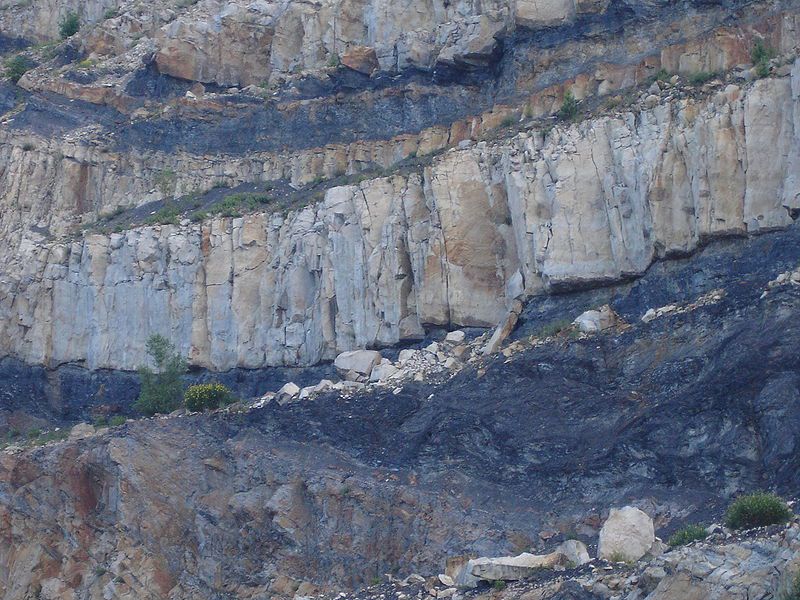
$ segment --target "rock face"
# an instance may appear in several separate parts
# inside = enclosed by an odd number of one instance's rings
[[[534,545],[539,555],[555,549],[541,546],[542,532],[574,530],[586,543],[596,540],[601,520],[596,508],[641,499],[661,522],[680,513],[689,522],[708,522],[721,516],[730,496],[765,486],[792,495],[800,483],[800,357],[798,353],[800,287],[788,283],[769,288],[769,282],[800,264],[800,227],[709,244],[688,260],[657,263],[636,283],[536,299],[527,306],[512,340],[521,344],[554,304],[551,322],[607,302],[631,326],[624,333],[532,342],[514,355],[493,357],[437,385],[412,381],[343,397],[336,390],[280,407],[276,402],[249,412],[142,420],[87,438],[0,454],[0,589],[8,600],[36,595],[39,586],[65,598],[142,597],[217,598],[224,594],[283,596],[304,584],[349,589],[388,573],[440,573],[449,556],[513,556]],[[684,580],[676,590],[742,590],[751,570],[760,578],[753,589],[771,589],[784,569],[798,542],[787,539],[747,545],[723,539],[723,550],[697,545],[653,559],[664,571],[639,578],[645,596],[674,573]],[[679,305],[723,287],[719,303],[699,303],[693,311],[674,311],[645,324],[635,317],[668,298]],[[604,585],[633,590],[626,578],[640,568],[619,565],[609,572],[580,571]],[[705,416],[690,426],[675,416],[700,412]],[[685,556],[672,569],[671,556]],[[694,568],[703,578],[686,579]]]
[[[544,140],[536,133],[523,133],[504,143],[480,143],[468,149],[449,151],[421,173],[376,179],[328,190],[323,202],[287,215],[263,214],[231,219],[219,218],[202,225],[146,227],[112,235],[91,235],[70,243],[48,243],[31,231],[5,271],[20,274],[2,282],[2,351],[34,363],[84,362],[91,367],[135,368],[144,361],[144,341],[155,332],[170,336],[195,364],[219,370],[242,366],[311,364],[358,347],[387,345],[419,336],[424,325],[494,326],[519,296],[641,274],[656,258],[691,251],[711,235],[765,231],[792,223],[790,215],[800,196],[793,173],[797,170],[797,66],[789,78],[761,80],[747,89],[729,87],[709,101],[675,100],[638,114],[624,113],[554,130]]]
[[[607,560],[626,561],[637,561],[651,549],[655,541],[655,537],[653,521],[646,513],[634,507],[627,506],[621,509],[611,509],[609,516],[600,531],[598,545],[598,556]]]

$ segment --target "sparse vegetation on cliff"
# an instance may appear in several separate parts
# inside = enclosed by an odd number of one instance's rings
[[[731,504],[726,514],[726,525],[733,529],[741,529],[765,526],[775,524],[784,523],[792,517],[792,513],[784,500],[775,494],[763,492],[757,492],[752,494],[741,496]]]
[[[184,397],[184,402],[187,409],[193,412],[201,412],[207,410],[211,410],[225,406],[234,402],[235,400],[230,390],[224,385],[217,383],[208,383],[190,386],[186,391]]]
[[[755,42],[755,43],[751,51],[751,59],[756,69],[756,73],[760,79],[768,76],[770,72],[770,62],[776,55],[775,50],[765,45],[763,41],[759,40]]]
[[[182,375],[186,372],[187,366],[184,357],[177,353],[173,344],[161,335],[152,335],[147,342],[147,353],[154,363],[155,369],[145,365],[139,368],[141,387],[140,395],[136,403],[136,408],[141,412],[147,415],[153,415],[159,413],[168,413],[180,407],[183,389]]]
[[[689,76],[689,83],[695,86],[703,85],[704,84],[718,76],[718,73],[712,72],[700,71]]]
[[[16,84],[22,76],[34,66],[32,62],[26,57],[22,55],[17,55],[7,60],[5,64],[6,69],[5,76],[11,81]]]
[[[701,525],[697,524],[690,524],[676,531],[668,540],[668,544],[673,547],[685,545],[693,541],[705,539],[708,535],[705,528]]]
[[[562,104],[558,112],[558,117],[564,121],[574,121],[578,114],[578,102],[571,91],[566,91]]]
[[[80,28],[80,20],[78,16],[74,11],[69,11],[59,24],[59,33],[62,39],[66,39],[77,33]]]

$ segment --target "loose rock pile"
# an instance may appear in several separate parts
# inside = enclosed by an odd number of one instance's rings
[[[405,381],[420,381],[445,380],[459,371],[467,364],[473,364],[479,361],[488,333],[468,340],[465,331],[457,330],[448,333],[441,341],[433,342],[422,348],[401,349],[395,362],[382,356],[380,352],[373,350],[358,350],[343,352],[336,357],[334,364],[342,380],[335,382],[325,379],[314,385],[301,388],[293,382],[287,383],[276,392],[267,392],[255,405],[262,406],[273,399],[282,404],[308,399],[320,393],[334,390],[346,395],[372,387],[394,385],[398,392]]]
[[[591,560],[580,542],[567,541],[550,554],[539,556],[524,554],[517,557],[487,558],[448,561],[448,573],[428,578],[415,574],[401,580],[387,575],[387,582],[350,594],[337,594],[337,600],[394,600],[444,598],[462,599],[475,598],[542,600],[552,599],[631,600],[720,600],[724,599],[781,598],[790,591],[794,577],[800,567],[800,522],[796,520],[785,526],[781,525],[735,533],[718,526],[708,527],[711,532],[706,539],[673,549],[662,547],[655,556],[649,551],[637,560],[619,561],[601,557]],[[637,555],[648,541],[659,544],[652,532],[652,520],[631,506],[618,510],[613,509],[601,533],[601,554],[614,546]],[[465,585],[462,577],[465,572],[480,574]],[[493,584],[491,591],[479,586],[480,580]],[[562,562],[565,555],[571,555],[568,563]]]

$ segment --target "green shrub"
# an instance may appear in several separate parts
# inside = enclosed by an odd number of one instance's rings
[[[503,127],[510,127],[514,126],[517,122],[517,120],[513,115],[509,115],[509,116],[504,117],[501,123],[502,128]]]
[[[558,116],[561,120],[568,121],[574,121],[578,114],[578,102],[571,91],[567,91],[565,95],[561,106],[558,112]]]
[[[699,524],[690,524],[676,531],[668,540],[668,544],[673,547],[687,544],[693,541],[706,539],[707,533],[704,527]]]
[[[109,426],[114,427],[120,426],[124,424],[128,419],[123,415],[114,415],[108,422]]]
[[[762,40],[757,40],[751,50],[751,59],[754,65],[764,62],[768,62],[774,58],[775,58],[776,54],[775,50],[765,45]]]
[[[37,446],[41,446],[54,441],[61,441],[67,438],[69,434],[69,430],[63,429],[58,429],[45,432],[35,437],[32,441],[33,445]]]
[[[94,419],[93,423],[94,427],[98,428],[107,426],[108,422],[106,418],[101,416]]]
[[[177,175],[175,171],[171,169],[166,169],[160,172],[159,172],[155,179],[155,183],[164,198],[172,198],[175,194],[177,183]]]
[[[758,527],[786,522],[792,517],[792,513],[786,504],[781,498],[774,494],[763,492],[757,492],[752,494],[741,496],[734,501],[727,510],[725,518],[726,525],[730,528],[737,529]]]
[[[62,39],[66,39],[77,33],[80,28],[80,21],[78,16],[74,11],[69,11],[59,24],[59,32]]]
[[[253,211],[267,204],[271,201],[271,197],[265,194],[253,193],[235,193],[226,196],[216,208],[216,211],[224,217],[238,217],[245,211]]]
[[[496,590],[501,591],[505,589],[507,585],[505,581],[501,580],[495,580],[493,584],[493,588]]]
[[[177,409],[180,405],[184,387],[181,376],[187,371],[186,363],[183,357],[175,351],[174,345],[161,335],[152,335],[147,342],[147,352],[155,366],[155,370],[145,365],[139,368],[141,387],[140,395],[135,405],[138,410],[147,415],[170,412]]]
[[[209,383],[190,386],[186,391],[184,397],[184,402],[187,409],[193,412],[201,412],[207,410],[212,410],[232,403],[234,399],[230,390],[224,385],[217,383]]]
[[[689,78],[689,82],[694,86],[701,85],[705,83],[718,76],[717,72],[708,72],[702,71],[692,74]]]
[[[668,81],[671,77],[669,73],[666,69],[662,67],[655,75],[655,80],[658,81],[664,82]]]
[[[104,12],[104,19],[111,19],[116,17],[120,14],[119,13],[118,9],[112,8],[108,9]]]
[[[17,55],[6,61],[5,66],[6,67],[5,76],[11,81],[16,84],[23,75],[33,67],[32,62],[26,57],[21,55]]]
[[[541,338],[554,336],[571,327],[573,322],[568,319],[564,319],[555,321],[543,326],[535,336]]]
[[[151,225],[160,224],[177,224],[180,214],[178,208],[170,204],[168,204],[160,209],[154,214],[149,217],[146,222]]]
[[[756,69],[756,73],[759,78],[767,77],[770,73],[770,61],[776,56],[776,52],[771,48],[767,46],[761,40],[757,40],[751,50],[751,59]]]

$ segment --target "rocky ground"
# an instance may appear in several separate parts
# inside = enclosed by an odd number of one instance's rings
[[[371,586],[356,593],[342,593],[316,597],[346,600],[392,600],[440,598],[495,600],[605,600],[610,598],[633,600],[645,598],[649,600],[779,598],[790,593],[798,564],[798,538],[800,528],[796,522],[787,527],[779,526],[736,534],[721,531],[708,536],[705,540],[667,551],[657,557],[650,557],[633,564],[595,560],[583,566],[562,571],[543,570],[537,575],[518,582],[493,586],[486,584],[477,590],[457,591],[448,587],[437,577],[412,576],[399,580],[389,577],[389,582]]]

